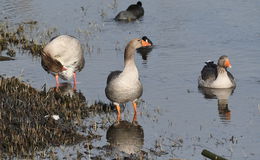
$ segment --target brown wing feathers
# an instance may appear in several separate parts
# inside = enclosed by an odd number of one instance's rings
[[[54,73],[62,72],[63,66],[58,60],[52,58],[48,53],[42,52],[41,57],[42,55],[42,59],[41,63],[44,69],[48,72],[56,72]]]

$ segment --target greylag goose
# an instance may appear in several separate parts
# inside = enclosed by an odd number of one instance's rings
[[[137,3],[138,4],[133,4],[128,7],[125,11],[121,11],[115,18],[115,20],[120,21],[130,21],[135,20],[143,16],[144,14],[144,10],[142,6],[142,4],[139,0]]]
[[[228,69],[226,68],[231,68],[231,65],[229,60],[227,56],[224,55],[220,57],[217,64],[213,64],[215,63],[212,61],[205,62],[206,64],[203,68],[201,72],[201,74],[198,79],[198,83],[199,87],[214,88],[235,88],[236,84],[234,78],[230,72],[226,70]]]
[[[141,97],[143,90],[143,89],[139,76],[138,70],[135,63],[135,53],[138,48],[151,45],[151,44],[141,39],[132,39],[127,45],[125,49],[124,56],[124,67],[123,71],[114,71],[110,73],[107,79],[107,84],[105,89],[105,93],[108,99],[113,102],[114,105],[116,105],[117,113],[117,119],[120,120],[120,104],[122,104],[131,101],[134,109],[134,113],[136,116],[136,100]]]
[[[84,66],[85,62],[82,48],[80,42],[75,38],[71,36],[67,35],[62,35],[55,37],[45,46],[41,55],[42,59],[41,63],[43,68],[49,73],[55,75],[56,81],[56,85],[57,89],[59,86],[59,82],[58,78],[60,77],[65,80],[70,80],[73,76],[74,84],[74,89],[76,89],[76,72],[77,72],[81,71]]]

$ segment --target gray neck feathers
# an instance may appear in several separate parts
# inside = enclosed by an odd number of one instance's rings
[[[125,47],[124,60],[124,67],[123,74],[125,74],[130,77],[132,77],[129,79],[138,79],[139,76],[137,68],[135,62],[135,56],[136,48],[131,45],[128,44],[126,48]]]
[[[128,44],[125,49],[124,58],[124,63],[125,67],[132,65],[136,66],[135,65],[135,56],[136,48],[132,46],[129,44]]]

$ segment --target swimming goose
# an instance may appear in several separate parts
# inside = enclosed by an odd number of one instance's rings
[[[118,121],[121,119],[120,114],[120,104],[122,104],[131,101],[134,109],[134,113],[136,116],[136,100],[141,97],[143,90],[143,89],[139,76],[138,70],[135,63],[135,55],[136,49],[144,46],[148,46],[151,45],[151,44],[141,39],[132,39],[127,45],[125,49],[124,58],[124,67],[123,71],[114,71],[110,73],[107,79],[107,85],[105,89],[105,93],[108,99],[113,102],[114,105],[116,105],[117,113],[117,117]]]
[[[143,40],[151,44],[152,45],[147,46],[150,47],[148,46],[153,46],[153,45],[152,41],[148,38],[146,37],[148,36],[143,36],[142,39]]]
[[[144,10],[142,6],[142,4],[139,0],[137,3],[138,4],[133,4],[128,7],[125,11],[121,11],[115,18],[115,20],[120,21],[130,21],[135,20],[143,16],[144,14]]]
[[[139,55],[141,55],[143,60],[147,60],[148,54],[152,51],[153,47],[153,45],[152,41],[145,36],[143,36],[142,39],[143,40],[151,44],[150,46],[142,47],[137,49],[137,52],[141,54]]]
[[[234,78],[230,72],[226,70],[228,69],[226,68],[231,68],[231,65],[229,60],[227,56],[224,55],[220,57],[218,61],[218,64],[214,64],[214,62],[212,61],[205,62],[206,64],[203,68],[199,77],[198,82],[199,87],[216,88],[235,88],[236,84]]]
[[[67,35],[62,35],[55,37],[45,46],[41,55],[42,59],[41,63],[43,68],[49,73],[55,75],[56,81],[56,85],[57,89],[59,86],[59,82],[58,78],[60,77],[65,80],[70,80],[73,76],[74,84],[74,88],[76,91],[76,72],[77,72],[81,71],[84,66],[85,62],[82,48],[80,42],[75,38],[71,36]]]

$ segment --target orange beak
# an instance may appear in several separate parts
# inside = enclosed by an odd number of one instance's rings
[[[224,66],[225,64],[225,67],[231,68],[232,67],[229,60],[228,59],[226,60]]]
[[[151,44],[150,43],[143,40],[141,42],[143,47],[147,46],[151,46]]]

